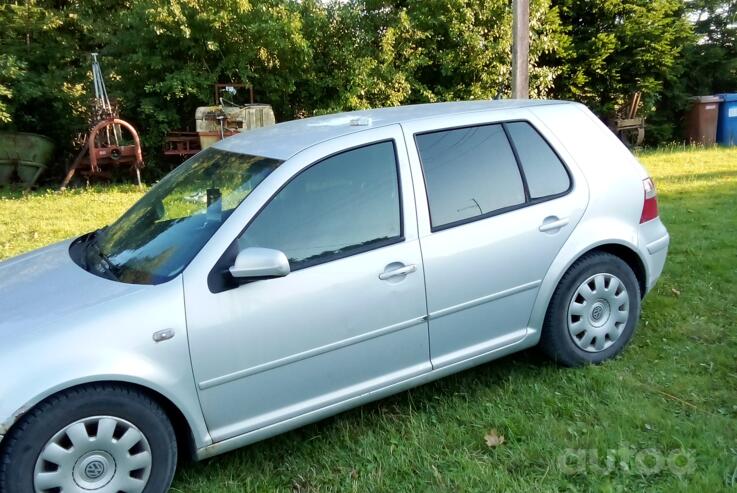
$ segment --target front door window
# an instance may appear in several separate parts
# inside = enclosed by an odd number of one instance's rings
[[[245,233],[239,240],[239,249],[250,247],[264,247],[283,251],[289,260],[292,271],[370,250],[400,241],[402,236],[398,174],[393,141],[385,141],[350,150],[327,158],[311,166],[291,180],[281,191],[276,194],[248,227]]]

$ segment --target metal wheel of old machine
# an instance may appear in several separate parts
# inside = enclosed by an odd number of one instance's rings
[[[130,123],[119,118],[117,106],[110,101],[97,57],[98,53],[92,53],[92,63],[93,81],[95,97],[92,110],[92,118],[90,124],[90,129],[83,141],[82,147],[69,169],[60,187],[63,191],[69,184],[77,172],[85,176],[88,180],[92,177],[109,178],[112,170],[127,167],[134,172],[138,186],[142,186],[140,170],[144,167],[140,139],[136,130]]]

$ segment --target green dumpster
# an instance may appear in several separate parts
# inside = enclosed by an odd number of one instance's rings
[[[23,184],[28,187],[34,185],[40,175],[44,170],[51,158],[54,147],[54,142],[44,136],[32,133],[14,132],[0,132],[0,185],[9,184],[15,171]]]

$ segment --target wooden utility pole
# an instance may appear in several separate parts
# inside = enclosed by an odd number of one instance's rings
[[[529,75],[528,71],[529,57],[529,0],[512,0],[513,20],[512,70],[512,98],[517,99],[529,99]]]

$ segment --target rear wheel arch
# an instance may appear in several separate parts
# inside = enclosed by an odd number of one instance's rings
[[[647,273],[645,265],[639,254],[631,248],[625,245],[617,243],[609,243],[597,246],[585,252],[578,257],[576,261],[584,256],[598,251],[612,254],[625,262],[632,270],[638,282],[640,290],[640,297],[643,298],[647,289]]]
[[[593,245],[588,249],[582,251],[568,262],[565,268],[561,270],[552,288],[553,292],[565,274],[582,258],[593,253],[602,252],[611,254],[623,260],[633,271],[637,279],[640,290],[640,298],[644,297],[647,284],[647,273],[645,265],[641,257],[632,247],[622,243],[617,243],[612,241]],[[552,292],[545,305],[545,312],[548,309]]]
[[[583,251],[568,251],[564,248],[559,253],[542,282],[542,286],[528,324],[536,330],[539,336],[554,293],[564,276],[576,263],[587,255],[598,252],[609,253],[619,258],[628,265],[635,275],[640,289],[640,298],[644,297],[647,283],[647,272],[644,262],[632,244],[612,239],[607,239],[588,245]]]
[[[567,366],[578,366],[582,364],[599,363],[616,356],[630,340],[639,320],[645,275],[643,265],[638,275],[638,254],[625,246],[616,244],[614,250],[610,244],[605,244],[590,249],[580,254],[563,272],[557,281],[552,295],[548,301],[545,312],[545,318],[540,331],[539,349],[555,361]],[[625,320],[626,324],[613,338],[610,346],[597,347],[590,354],[588,348],[575,348],[576,340],[569,339],[568,332],[572,330],[567,314],[572,292],[575,299],[577,291],[573,288],[583,282],[588,283],[594,276],[603,277],[607,275],[600,272],[613,273],[608,275],[626,286],[623,292],[639,292],[639,296],[621,303],[627,303],[630,308],[623,310],[629,314]],[[608,320],[611,316],[607,315],[599,326],[592,322],[590,328],[594,334],[594,339],[610,337],[610,330],[600,331],[609,327]],[[602,287],[603,298],[607,299],[607,288]],[[608,307],[612,303],[612,299],[601,302]],[[596,300],[594,307],[602,300]],[[630,254],[636,257],[627,259]],[[597,297],[599,291],[592,294]],[[589,318],[582,313],[583,318]],[[607,314],[611,313],[605,308]]]

